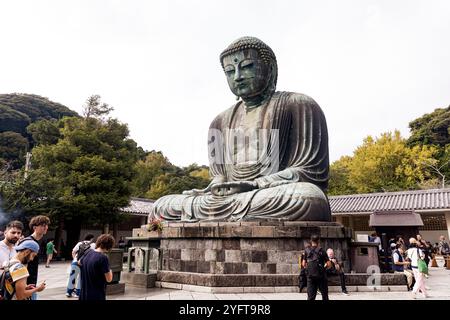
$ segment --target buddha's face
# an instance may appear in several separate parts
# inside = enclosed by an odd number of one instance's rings
[[[260,59],[258,51],[254,49],[249,49],[233,53],[224,57],[223,60],[224,70],[227,78],[228,84],[232,92],[237,96],[245,99],[262,95],[268,86],[270,79],[270,68]]]

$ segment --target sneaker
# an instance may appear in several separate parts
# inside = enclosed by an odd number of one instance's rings
[[[49,268],[51,267],[46,265],[45,268]]]
[[[348,296],[349,296],[349,294],[347,290],[345,290],[341,292],[343,293],[341,294]]]
[[[68,293],[64,294],[67,295],[65,296],[69,298],[73,297],[72,294]]]

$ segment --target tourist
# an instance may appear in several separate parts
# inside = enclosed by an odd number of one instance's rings
[[[401,247],[404,253],[405,251],[406,253],[407,247],[404,241],[403,236],[399,235],[396,236],[396,241],[395,243],[401,246]]]
[[[448,257],[450,254],[450,247],[448,243],[446,241],[444,236],[442,234],[440,237],[440,240],[438,244],[438,253],[443,256],[444,260],[444,268],[448,267],[447,266],[447,261]]]
[[[5,284],[3,288],[3,299],[8,300],[30,300],[32,295],[45,289],[45,281],[36,287],[34,284],[27,285],[27,278],[29,277],[29,273],[27,269],[27,264],[36,259],[39,251],[39,246],[37,242],[33,241],[23,241],[15,247],[16,253],[14,257],[4,264],[5,268]]]
[[[16,220],[8,223],[6,226],[4,233],[4,239],[0,243],[0,271],[3,267],[3,264],[9,261],[16,253],[14,246],[20,238],[24,227],[22,222]]]
[[[417,247],[421,249],[424,252],[425,256],[424,260],[428,267],[431,255],[430,249],[431,251],[431,248],[429,244],[424,240],[420,234],[419,233],[416,237],[417,241]]]
[[[328,258],[331,263],[330,268],[327,268],[326,271],[327,275],[330,276],[335,275],[339,276],[340,279],[341,291],[344,295],[348,295],[348,292],[346,288],[345,281],[345,276],[344,271],[341,265],[335,256],[334,251],[331,247],[327,249],[327,254]]]
[[[80,272],[80,267],[78,263],[78,256],[81,256],[83,254],[82,250],[86,250],[85,248],[89,247],[95,250],[95,243],[93,243],[94,235],[88,233],[84,238],[84,240],[77,243],[74,247],[72,251],[72,256],[73,260],[72,260],[68,283],[66,292],[66,296],[70,298],[74,296],[79,298],[81,290],[81,281],[79,276]]]
[[[404,260],[404,253],[402,245],[399,242],[395,247],[394,251],[392,253],[392,266],[394,273],[401,273],[405,275],[407,279],[407,283],[408,291],[411,291],[413,287],[414,276],[413,271],[404,268],[410,265],[410,262]]]
[[[53,244],[54,239],[49,239],[46,246],[46,251],[47,257],[46,266],[44,267],[49,268],[50,266],[50,261],[52,260],[53,256],[53,254],[57,254],[57,250],[55,249],[54,242]]]
[[[121,236],[118,242],[118,248],[119,248],[123,250],[125,249],[125,242],[123,236]]]
[[[414,285],[412,292],[412,297],[415,299],[418,291],[420,291],[425,299],[428,297],[426,290],[425,283],[425,278],[423,273],[419,272],[418,267],[418,263],[419,257],[423,259],[425,258],[424,252],[418,247],[416,238],[409,238],[410,247],[407,251],[407,255],[411,262],[411,265],[416,283]]]
[[[41,215],[33,217],[30,221],[29,227],[32,232],[30,236],[26,237],[19,241],[19,245],[21,243],[32,241],[39,245],[39,242],[48,231],[48,227],[50,223],[50,219],[47,216]],[[38,256],[28,263],[27,267],[29,275],[27,279],[27,284],[36,284],[38,277],[38,270],[39,258]],[[37,296],[36,292],[33,292],[31,300],[37,300]]]
[[[311,246],[305,249],[302,267],[306,269],[307,281],[307,286],[308,300],[315,300],[317,293],[318,288],[322,296],[322,300],[329,300],[328,295],[328,287],[326,274],[325,269],[331,267],[330,262],[327,255],[324,251],[319,245],[319,238],[316,234],[311,237]]]
[[[376,234],[378,233],[372,233],[370,240],[370,242],[378,243],[378,250],[381,251],[382,251],[382,247],[381,238]]]
[[[81,265],[81,293],[79,299],[82,300],[106,300],[106,284],[112,281],[113,274],[110,268],[108,257],[106,255],[114,245],[115,240],[110,234],[103,234],[98,237],[95,247],[95,250],[88,250],[84,255],[79,262]]]

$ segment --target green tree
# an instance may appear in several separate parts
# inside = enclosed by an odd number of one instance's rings
[[[369,136],[364,140],[364,143],[356,149],[352,158],[348,165],[349,171],[348,179],[349,185],[359,193],[371,192],[392,191],[419,188],[421,183],[423,183],[432,176],[430,169],[424,164],[434,160],[433,156],[436,152],[436,148],[427,146],[416,146],[410,149],[406,144],[406,140],[401,137],[399,131],[392,133],[383,133],[377,140]]]
[[[411,135],[407,142],[409,146],[433,146],[437,148],[437,151],[435,155],[436,162],[431,161],[427,161],[427,165],[434,174],[436,183],[432,184],[436,187],[445,187],[445,182],[449,180],[450,174],[450,106],[448,107],[435,109],[432,113],[426,114],[410,122],[409,126],[411,131]]]
[[[107,119],[67,117],[58,121],[56,126],[59,132],[56,144],[52,139],[48,139],[48,124],[36,124],[32,131],[35,136],[44,137],[37,140],[41,143],[33,149],[33,169],[26,180],[22,176],[12,184],[3,187],[4,200],[9,210],[20,209],[26,214],[46,213],[59,227],[57,232],[61,233],[64,225],[68,226],[68,246],[74,245],[78,239],[82,223],[102,224],[118,222],[121,218],[119,209],[128,205],[131,194],[131,181],[134,175],[134,165],[138,157],[139,152],[135,142],[129,138],[129,132],[126,125],[120,123],[115,119]]]
[[[25,160],[25,155],[28,148],[28,140],[19,133],[14,132],[10,131],[0,132],[0,159],[3,159],[3,161],[8,163],[11,169],[16,169],[20,167],[24,164]]]
[[[172,172],[176,169],[165,156],[160,152],[155,151],[151,151],[146,155],[145,159],[137,161],[135,165],[135,170],[136,174],[133,179],[132,184],[133,196],[140,197],[145,197],[151,186],[156,183],[156,178],[162,175],[167,172]]]
[[[101,98],[100,95],[92,95],[87,99],[85,104],[83,107],[83,115],[85,118],[89,118],[93,117],[99,119],[104,119],[104,117],[108,115],[110,112],[114,110],[115,109],[107,104],[108,103],[101,102]]]
[[[409,125],[411,132],[411,136],[409,137],[407,142],[409,146],[422,145],[435,145],[440,147],[444,147],[450,143],[450,106],[448,107],[435,109],[432,113],[424,115],[410,122]]]
[[[349,181],[350,165],[352,158],[348,156],[343,156],[338,160],[334,162],[330,165],[330,177],[328,189],[328,195],[339,195],[352,194],[356,192],[355,188],[351,186]]]

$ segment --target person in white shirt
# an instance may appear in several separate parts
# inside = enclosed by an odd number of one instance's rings
[[[91,249],[95,249],[95,244],[93,241],[95,235],[87,234],[83,241],[78,242],[75,246],[72,251],[72,255],[73,259],[71,264],[71,268],[68,282],[67,286],[66,295],[69,298],[74,297],[79,297],[81,290],[81,283],[79,275],[80,273],[80,268],[77,257],[79,251],[82,244],[89,244]]]
[[[15,255],[17,251],[13,248],[21,236],[22,235],[22,231],[24,227],[21,221],[12,221],[7,224],[4,234],[5,238],[0,242],[0,272],[4,263],[9,262]]]
[[[378,244],[378,250],[381,251],[382,249],[382,245],[381,238],[376,234],[378,233],[374,233],[371,235],[370,242],[373,242]]]
[[[423,251],[417,247],[417,242],[415,238],[409,238],[410,247],[407,251],[407,256],[411,263],[411,265],[414,275],[416,281],[413,288],[412,293],[414,300],[418,291],[420,291],[425,299],[428,297],[425,285],[425,278],[423,273],[419,272],[418,267],[418,262],[419,256],[422,260],[425,256]]]

